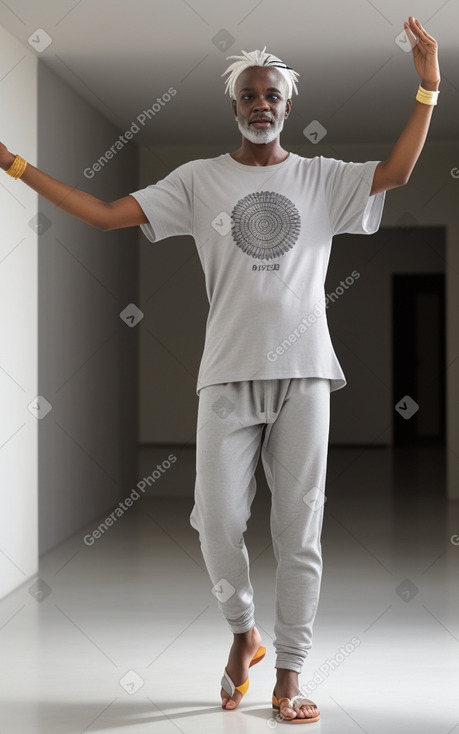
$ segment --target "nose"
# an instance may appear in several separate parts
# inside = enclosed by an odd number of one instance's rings
[[[260,97],[255,101],[254,106],[254,111],[258,111],[262,110],[263,111],[270,110],[270,106],[267,100],[264,97]]]

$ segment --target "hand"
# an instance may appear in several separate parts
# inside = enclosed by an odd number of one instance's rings
[[[4,144],[0,142],[0,166],[3,170],[7,170],[12,164],[15,158],[15,155],[9,152]]]
[[[426,32],[419,21],[410,15],[408,21],[404,23],[404,29],[411,43],[415,68],[421,79],[423,87],[431,91],[437,88],[440,82],[440,73],[438,61],[438,45],[435,39]]]

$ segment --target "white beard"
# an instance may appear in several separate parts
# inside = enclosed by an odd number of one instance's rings
[[[276,123],[275,121],[271,123],[270,127],[263,129],[254,128],[248,123],[241,123],[237,117],[238,127],[242,135],[255,144],[266,144],[271,142],[279,136],[284,126],[284,118],[280,119],[280,121]]]

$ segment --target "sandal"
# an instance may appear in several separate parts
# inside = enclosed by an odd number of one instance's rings
[[[223,676],[221,680],[221,686],[231,698],[237,689],[244,697],[249,687],[249,678],[242,684],[236,686],[228,674],[226,668],[225,668]],[[259,662],[265,657],[266,649],[264,646],[260,646],[253,657],[249,665],[249,668]],[[231,711],[236,709],[227,709]]]
[[[314,702],[302,695],[297,695],[290,699],[287,697],[276,698],[278,697],[273,693],[272,698],[272,708],[281,712],[281,705],[283,701],[288,701],[290,707],[296,699],[303,699],[309,704],[315,706]],[[320,711],[318,711],[318,715],[314,717],[304,717],[300,718],[296,717],[289,719],[282,717],[282,721],[286,723],[297,724],[308,723],[312,723],[316,722],[320,720]]]

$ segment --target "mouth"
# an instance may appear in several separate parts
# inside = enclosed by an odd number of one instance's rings
[[[256,126],[257,127],[266,127],[270,125],[271,121],[268,119],[258,119],[253,121],[249,124]]]

